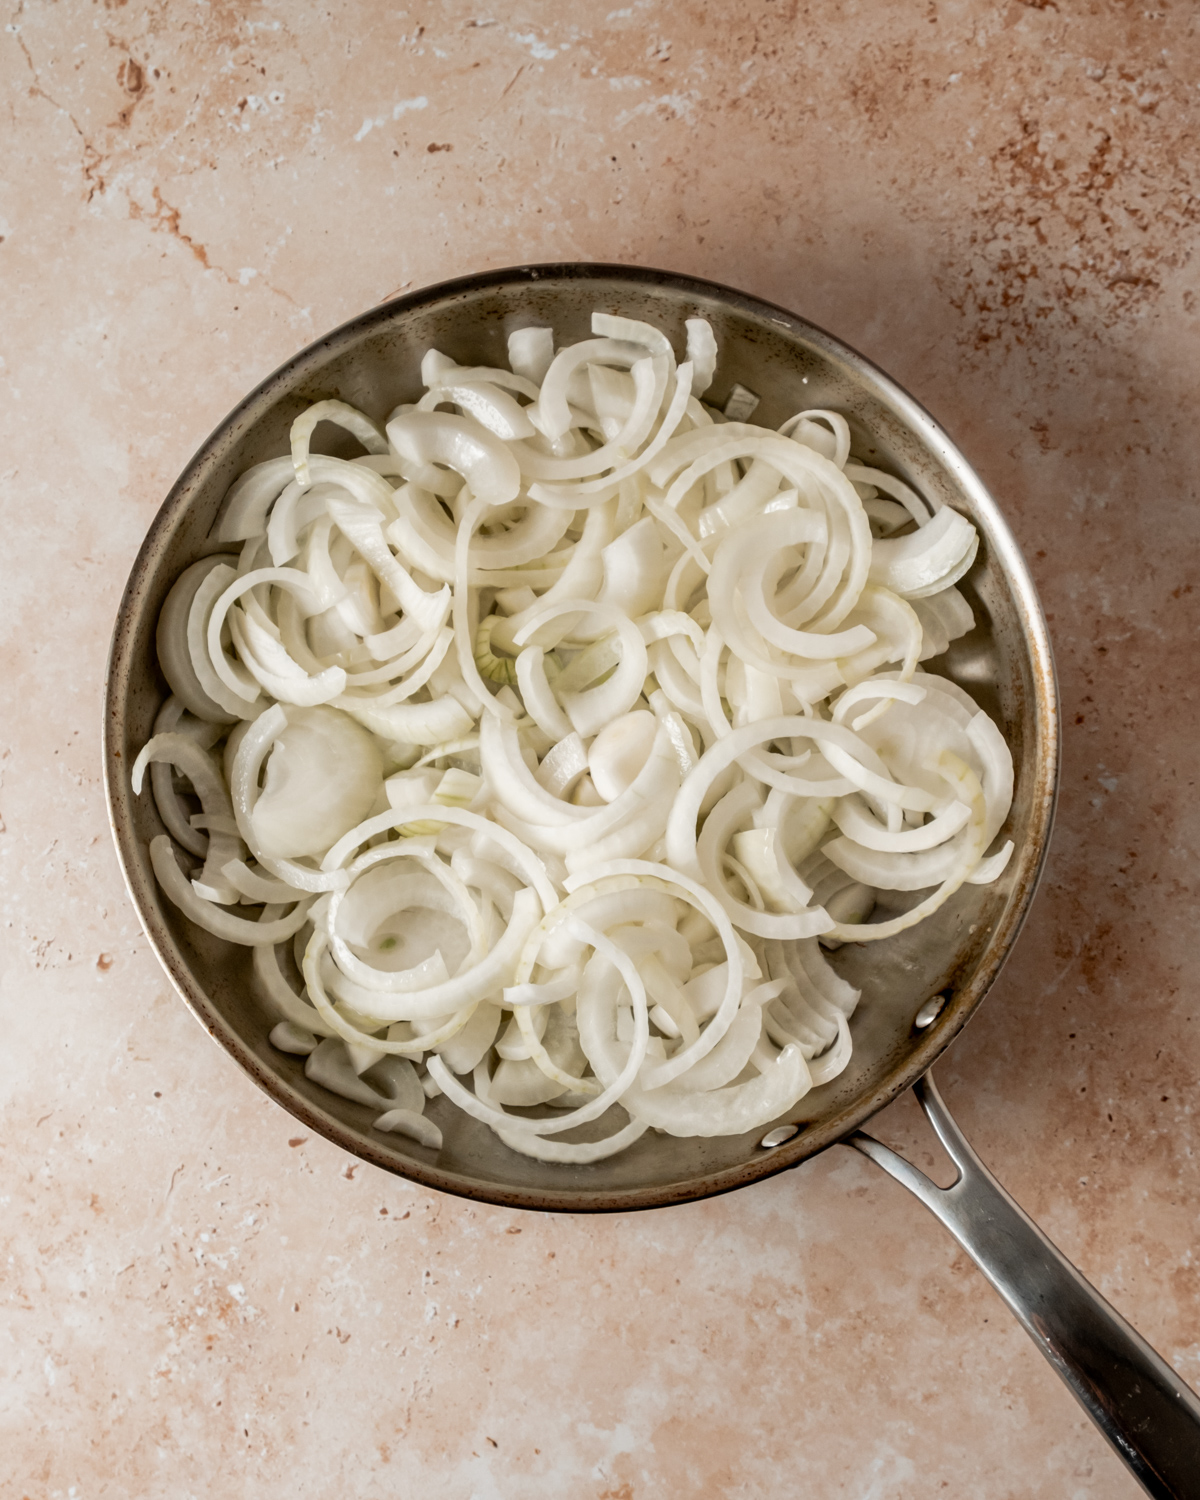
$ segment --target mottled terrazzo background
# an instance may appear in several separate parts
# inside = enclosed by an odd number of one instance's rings
[[[97,745],[107,636],[128,566],[169,484],[202,438],[249,387],[312,337],[394,292],[486,266],[570,257],[649,263],[727,281],[811,316],[884,365],[944,421],[1000,500],[1032,562],[1052,624],[1066,717],[1063,795],[1048,877],[1015,959],[939,1074],[952,1109],[1014,1194],[1193,1384],[1200,1383],[1197,919],[1197,472],[1199,12],[1186,0],[954,0],[628,4],[293,4],[198,0],[9,0],[0,39],[0,489],[4,519],[0,842],[3,1029],[0,1033],[0,1493],[7,1497],[380,1497],[637,1500],[685,1496],[1116,1500],[1137,1490],[953,1242],[898,1188],[844,1149],[736,1197],[631,1219],[533,1218],[418,1193],[294,1129],[200,1034],[151,956],[123,892],[106,826]],[[877,1122],[885,1138],[932,1160],[915,1106],[903,1102]]]

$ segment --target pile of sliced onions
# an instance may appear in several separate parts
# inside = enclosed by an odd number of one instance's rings
[[[379,423],[339,401],[321,401],[294,421],[290,453],[255,466],[231,488],[210,554],[179,577],[161,613],[157,653],[173,691],[132,771],[137,792],[147,770],[165,830],[149,847],[161,888],[202,929],[251,948],[275,1047],[304,1056],[310,1079],[377,1112],[375,1127],[441,1146],[424,1101],[441,1092],[523,1154],[576,1164],[612,1155],[650,1129],[687,1137],[756,1131],[847,1066],[857,991],[838,976],[822,949],[888,938],[937,910],[963,883],[995,880],[1013,846],[988,854],[1012,802],[1012,758],[996,726],[957,684],[918,669],[974,625],[957,583],[976,556],[977,532],[957,511],[932,507],[896,478],[852,460],[849,425],[837,411],[802,411],[775,432],[743,421],[755,398],[738,386],[723,413],[700,401],[714,373],[717,345],[705,320],[689,320],[683,363],[659,329],[596,312],[592,338],[557,350],[548,328],[511,334],[508,369],[460,366],[435,349],[423,359],[424,395]],[[351,461],[310,451],[319,422],[341,426],[366,452]],[[879,892],[923,893],[890,903],[895,914],[870,922]]]

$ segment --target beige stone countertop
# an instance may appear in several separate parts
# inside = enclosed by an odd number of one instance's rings
[[[937,1070],[947,1099],[983,1157],[1060,1246],[1193,1385],[1200,1383],[1200,1007],[1196,971],[1200,423],[1196,422],[1200,33],[1188,0],[749,0],[743,5],[564,0],[285,5],[276,0],[9,0],[0,37],[0,468],[4,689],[0,758],[3,1031],[0,1035],[0,1495],[29,1500],[177,1497],[659,1500],[684,1496],[878,1500],[1117,1500],[1140,1492],[984,1280],[918,1202],[847,1149],[724,1199],[624,1218],[535,1217],[436,1196],[362,1164],[301,1129],[205,1040],[151,954],[118,875],[99,774],[102,680],[114,611],[137,548],[173,479],[214,424],[266,373],[320,333],[393,294],[477,269],[569,258],[655,265],[735,284],[826,326],[891,372],[944,422],[1004,508],[1038,579],[1057,655],[1066,727],[1062,795],[1047,876],[1015,955],[985,1005]],[[931,1162],[929,1132],[909,1099],[875,1121],[884,1138]]]

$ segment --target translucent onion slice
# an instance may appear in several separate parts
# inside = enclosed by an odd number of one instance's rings
[[[941,590],[957,582],[970,566],[978,547],[978,535],[973,525],[949,506],[943,506],[932,520],[918,530],[902,537],[875,541],[871,552],[870,578],[903,597],[918,597]]]
[[[504,441],[534,437],[537,430],[520,404],[494,383],[486,381],[466,381],[451,374],[441,382],[437,383],[417,405],[417,411],[431,411],[444,404],[455,405],[494,435]]]
[[[621,1093],[621,1104],[636,1120],[672,1135],[709,1137],[738,1134],[759,1126],[792,1107],[812,1087],[809,1070],[799,1046],[789,1046],[753,1081],[717,1089],[688,1089],[685,1075],[679,1081],[650,1090],[640,1078]],[[614,1076],[624,1048],[609,1028],[615,1016],[615,998],[610,987],[607,991],[594,987],[580,997],[581,1040],[602,1082]]]
[[[383,526],[388,517],[381,517],[373,505],[333,496],[327,504],[328,513],[338,528],[366,560],[382,583],[387,585],[403,609],[424,631],[435,630],[444,623],[450,604],[449,590],[445,586],[438,592],[427,592],[416,583],[411,574],[393,555],[384,536]],[[320,473],[337,460],[314,459],[313,463]],[[363,475],[370,471],[359,470]]]
[[[296,477],[291,455],[271,459],[251,467],[235,482],[226,495],[219,520],[214,531],[216,542],[223,544],[240,541],[265,534],[267,513],[277,498]]]
[[[660,356],[637,358],[632,370],[636,391],[634,404],[626,424],[614,438],[600,447],[577,456],[560,458],[543,455],[528,443],[514,443],[510,450],[518,460],[522,474],[533,480],[556,482],[588,478],[627,463],[631,454],[637,452],[648,439],[661,410],[669,376],[667,358]],[[594,503],[609,492],[607,484],[592,493],[590,498]],[[553,496],[542,494],[543,503],[551,502]],[[564,502],[573,507],[578,501],[573,497]],[[531,411],[531,415],[536,422],[541,414]]]
[[[307,486],[312,478],[309,467],[309,445],[313,431],[320,421],[329,421],[350,432],[371,454],[382,454],[388,451],[386,439],[377,424],[356,408],[338,400],[326,400],[315,403],[294,419],[290,433],[291,456],[296,478],[301,484]]]
[[[934,501],[926,502],[908,486],[894,476],[875,468],[853,463],[843,465],[843,471],[849,479],[858,484],[869,484],[900,503],[920,528],[928,522],[931,512],[936,512],[939,507]]]
[[[353,829],[332,847],[321,864],[325,872],[337,871],[350,857],[354,850],[377,836],[422,820],[451,823],[482,833],[506,855],[527,885],[537,893],[545,912],[558,905],[558,896],[546,873],[545,865],[529,848],[486,817],[464,808],[427,804],[423,806],[378,814]]]
[[[828,458],[838,468],[844,470],[850,453],[851,439],[850,429],[845,417],[840,412],[824,409],[810,409],[797,414],[782,425],[779,431]]]
[[[712,891],[737,926],[760,937],[790,939],[810,938],[831,930],[835,923],[821,907],[789,912],[775,913],[756,909],[732,895],[723,876],[722,859],[727,843],[742,824],[749,821],[752,811],[759,805],[759,792],[753,782],[743,781],[723,797],[709,813],[696,845],[696,861],[708,889]]]
[[[566,715],[556,699],[550,686],[545,667],[545,654],[541,647],[530,645],[521,650],[515,661],[515,674],[525,708],[538,726],[547,737],[560,742],[573,738],[578,740]],[[542,781],[543,785],[559,796],[559,789]],[[564,786],[563,795],[571,789]],[[580,772],[586,768],[586,760]]]
[[[358,1001],[373,1020],[381,1023],[441,1016],[498,993],[510,979],[522,946],[539,919],[540,909],[536,892],[527,890],[518,893],[514,900],[512,916],[502,935],[488,953],[469,969],[445,982],[414,991],[393,991],[371,988],[369,1003],[363,994]],[[305,976],[313,1002],[328,1021],[331,1017],[322,1005],[314,981],[320,986],[320,979],[306,953]]]
[[[152,792],[160,817],[170,835],[190,853],[203,857],[208,849],[208,836],[190,822],[190,813],[181,802],[174,784],[173,768],[167,762],[156,762],[150,766]],[[153,735],[178,732],[193,740],[203,749],[209,749],[221,732],[219,726],[191,716],[180,699],[173,695],[163,705],[154,721]]]
[[[516,498],[520,488],[520,470],[512,452],[507,445],[472,418],[437,412],[411,411],[388,421],[387,438],[398,455],[417,462],[442,464],[461,474],[475,496],[491,505],[503,505]]]
[[[524,645],[535,631],[555,620],[584,615],[613,631],[621,646],[619,665],[608,680],[593,687],[563,695],[562,705],[575,731],[585,738],[590,737],[616,718],[632,709],[642,691],[648,669],[646,646],[636,625],[616,606],[581,600],[564,600],[541,605],[528,612],[524,624],[514,637],[517,646]]]
[[[315,1037],[335,1035],[334,1030],[321,1017],[317,1010],[294,991],[282,974],[274,944],[257,944],[253,951],[254,972],[262,993],[271,1009],[284,1020]],[[264,907],[260,922],[265,923],[276,920],[287,907],[280,905],[269,905]]]
[[[232,605],[244,595],[260,585],[268,584],[288,589],[297,595],[310,612],[316,612],[317,600],[308,573],[292,568],[263,568],[252,570],[233,579],[222,591],[214,602],[207,621],[205,639],[208,660],[227,690],[248,703],[253,703],[259,696],[259,686],[246,668],[231,660],[224,651],[221,640],[221,631]],[[332,669],[338,671],[340,683],[344,686],[345,674],[339,669]]]
[[[505,800],[506,782],[496,789],[497,801],[492,810],[494,817],[535,848],[573,859],[591,854],[599,858],[627,857],[625,853],[596,855],[608,839],[624,834],[620,844],[644,837],[639,853],[664,831],[671,800],[680,785],[680,767],[669,735],[660,725],[649,756],[629,787],[610,803],[594,808],[586,806],[571,809],[581,815],[577,820],[549,822],[527,820],[509,809]]]
[[[156,648],[160,666],[174,694],[190,712],[199,718],[217,724],[231,723],[243,715],[246,705],[239,697],[227,702],[226,690],[211,670],[202,678],[196,667],[204,668],[204,661],[196,662],[191,621],[194,613],[203,616],[220,590],[220,580],[232,578],[234,557],[219,554],[198,561],[183,572],[173,585],[161,610],[156,630]],[[197,610],[195,602],[202,589],[205,595]],[[224,569],[214,581],[213,575],[217,569]]]
[[[481,764],[492,795],[499,798],[516,816],[528,822],[566,827],[575,825],[591,816],[591,810],[565,802],[542,785],[525,762],[516,725],[511,722],[503,722],[493,716],[485,716],[480,725],[480,744]]]
[[[601,932],[572,915],[567,919],[577,937],[595,949],[594,963],[606,961],[616,969],[627,986],[633,1002],[635,1032],[628,1056],[613,1078],[590,1101],[558,1119],[531,1120],[510,1116],[469,1093],[450,1076],[439,1059],[430,1058],[429,1071],[450,1098],[477,1118],[496,1127],[531,1136],[554,1135],[599,1118],[628,1090],[645,1058],[649,1034],[645,988],[634,965],[627,955]]]
[[[227,904],[235,902],[239,895],[223,873],[225,865],[244,851],[233,820],[233,808],[215,758],[194,740],[177,732],[155,735],[142,749],[131,768],[131,779],[135,795],[140,794],[146,767],[157,762],[173,765],[189,778],[200,802],[209,834],[202,873],[198,878],[200,893],[208,899]]]
[[[408,554],[426,573],[449,582],[453,580],[456,529],[432,495],[414,486],[404,486],[395,496],[398,517],[387,529],[388,540]],[[476,535],[472,541],[472,567],[469,582],[487,583],[489,571],[515,568],[550,554],[561,540],[573,517],[570,511],[558,512],[530,504],[520,518],[514,518],[505,530],[486,536]],[[490,521],[508,520],[502,511]]]
[[[692,366],[691,394],[696,397],[703,395],[711,383],[714,375],[718,353],[718,346],[710,324],[703,318],[687,319],[685,323],[687,338],[687,360]]]
[[[966,836],[954,866],[941,885],[927,898],[899,917],[880,923],[838,923],[827,935],[843,942],[878,941],[906,930],[939,909],[977,867],[986,844],[986,805],[981,785],[969,766],[949,751],[942,754],[939,768],[958,800],[967,804],[971,810],[970,820],[964,832]]]
[[[712,925],[724,951],[728,967],[724,993],[708,1025],[695,1042],[681,1049],[671,1058],[648,1070],[642,1086],[651,1089],[669,1083],[710,1052],[727,1030],[740,1004],[745,968],[743,952],[727,915],[714,896],[701,885],[667,866],[636,859],[616,859],[584,875],[570,876],[564,883],[571,899],[589,889],[594,893],[614,879],[626,881],[631,877],[649,888],[679,893]]]
[[[508,335],[507,346],[510,365],[515,373],[540,387],[554,357],[554,338],[552,329],[537,327],[530,327],[513,331]]]
[[[567,394],[572,375],[590,363],[603,363],[631,369],[647,356],[643,344],[607,338],[595,338],[574,343],[556,354],[543,379],[536,406],[535,419],[539,430],[552,438],[562,437],[572,425]]]
[[[290,914],[268,923],[258,923],[230,914],[212,901],[198,895],[179,867],[169,834],[161,834],[150,840],[149,854],[156,877],[165,894],[190,919],[204,930],[222,939],[245,946],[279,943],[294,935],[307,921],[311,898],[299,900]]]
[[[619,458],[635,445],[644,422],[644,410],[639,410],[637,403],[639,397],[648,408],[654,398],[654,387],[647,388],[648,376],[643,379],[643,387],[639,387],[635,378],[635,404],[625,425],[605,446],[588,459],[594,466],[590,472],[609,467],[608,458],[616,463],[602,478],[573,484],[534,483],[530,487],[530,497],[550,506],[580,506],[615,493],[624,481],[643,470],[653,457],[665,447],[677,430],[685,415],[690,392],[691,368],[685,362],[676,373],[674,391],[654,437],[640,449],[636,457],[620,464]],[[543,469],[548,466],[543,462],[535,466]]]

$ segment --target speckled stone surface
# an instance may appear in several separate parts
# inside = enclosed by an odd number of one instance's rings
[[[126,899],[107,832],[98,747],[103,671],[113,613],[137,546],[171,481],[204,436],[251,385],[314,336],[392,293],[486,266],[569,258],[638,261],[724,280],[798,310],[870,355],[939,415],[1002,503],[1032,564],[1052,624],[1066,718],[1063,795],[1047,878],[1015,958],[938,1073],[952,1109],[1007,1187],[1191,1383],[1200,1383],[1197,864],[1198,431],[1195,406],[1200,42],[1194,5],[1090,0],[683,4],[281,4],[276,0],[10,0],[0,38],[0,489],[4,518],[0,848],[3,1044],[0,1048],[0,1494],[34,1500],[176,1497],[657,1500],[685,1496],[1117,1500],[1139,1492],[979,1275],[916,1201],[845,1149],[735,1197],[634,1218],[531,1217],[417,1192],[300,1131],[205,1040],[159,970]],[[929,1134],[909,1100],[876,1121],[883,1137],[930,1162]]]

